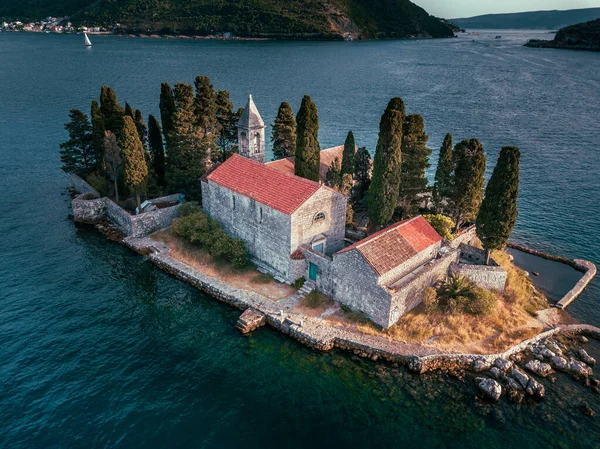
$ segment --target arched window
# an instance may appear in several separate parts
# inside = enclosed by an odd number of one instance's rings
[[[260,153],[261,151],[261,137],[260,133],[256,133],[255,136],[255,153]]]
[[[247,144],[247,136],[245,132],[242,132],[240,135],[240,143],[239,141],[240,147],[240,152],[243,154],[247,153],[248,149]]]
[[[326,219],[326,215],[324,212],[320,212],[316,214],[313,220],[314,223],[317,224],[324,222]]]

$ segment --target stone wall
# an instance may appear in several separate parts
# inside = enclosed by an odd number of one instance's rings
[[[474,265],[485,265],[486,258],[484,250],[465,244],[461,243],[458,247],[461,253],[461,259],[462,259],[471,263]],[[498,266],[498,264],[492,259],[490,259],[490,266]]]
[[[72,204],[73,217],[75,222],[87,224],[96,224],[102,221],[106,216],[106,203],[105,198],[99,198],[89,199],[86,197],[90,194],[93,198],[93,193],[84,193],[73,199]]]
[[[77,192],[81,194],[91,193],[97,197],[100,197],[100,194],[89,184],[84,180],[75,174],[71,174],[71,187]]]
[[[465,276],[480,287],[489,290],[496,290],[503,293],[505,288],[507,277],[507,272],[502,267],[498,266],[473,265],[461,264],[453,264],[450,268],[451,273],[453,274]]]
[[[305,258],[299,259],[295,259],[291,258],[290,261],[290,269],[289,274],[290,282],[293,282],[303,277],[308,280],[307,266],[308,266],[307,262]]]
[[[139,237],[147,235],[159,230],[169,227],[175,218],[179,217],[179,211],[180,205],[176,205],[167,208],[159,209],[145,213],[133,216],[130,216],[131,222],[131,236],[135,237]]]
[[[292,252],[291,240],[291,218],[287,215],[210,181],[202,183],[203,208],[210,217],[221,223],[227,233],[246,242],[250,253],[254,258],[272,268],[275,272],[279,273],[287,280],[291,282],[297,279],[290,279],[290,256]]]
[[[464,230],[460,233],[450,242],[450,246],[454,248],[458,248],[462,244],[471,245],[477,238],[476,230],[476,226],[474,224],[468,228]]]
[[[304,275],[307,280],[309,279],[309,268],[311,263],[317,266],[317,276],[316,283],[317,289],[326,295],[333,296],[334,290],[334,276],[332,270],[332,259],[323,254],[317,252],[307,245],[300,246],[300,248],[306,259],[306,271]]]
[[[447,276],[450,268],[459,259],[460,250],[454,249],[441,257],[421,267],[414,272],[408,275],[393,287],[394,291],[392,295],[390,309],[391,309],[389,321],[386,327],[390,327],[394,324],[403,316],[421,303],[423,291],[426,287],[432,286],[437,282]]]
[[[436,258],[441,247],[441,241],[424,250],[420,253],[411,258],[404,263],[398,266],[381,276],[379,280],[379,284],[386,287],[396,282],[414,270],[427,262]]]
[[[326,187],[321,187],[318,191],[293,213],[291,227],[292,231],[291,242],[291,247],[292,251],[304,244],[311,244],[315,238],[323,234],[326,238],[325,249],[325,254],[329,256],[344,248],[345,228],[347,198],[344,196]],[[315,221],[315,216],[321,212],[325,213],[325,220],[319,222]]]
[[[362,313],[376,324],[386,327],[389,323],[391,294],[379,285],[379,277],[375,270],[371,267],[357,250],[351,250],[338,253],[333,255],[334,300],[348,307],[354,311]]]

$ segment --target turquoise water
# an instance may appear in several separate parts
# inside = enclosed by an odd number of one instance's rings
[[[410,112],[423,113],[434,156],[447,130],[457,138],[480,137],[493,161],[502,145],[515,144],[522,148],[522,192],[515,240],[543,250],[599,262],[599,227],[600,57],[596,54],[521,48],[527,36],[503,34],[502,43],[488,36],[441,41],[343,43],[198,42],[95,37],[92,50],[81,46],[81,37],[0,33],[0,184],[2,199],[0,230],[0,448],[119,447],[379,447],[393,444],[402,447],[600,447],[600,421],[584,417],[578,408],[585,400],[600,413],[600,397],[562,375],[555,384],[545,381],[550,394],[541,404],[488,406],[475,401],[473,383],[434,376],[417,377],[400,369],[367,362],[343,353],[318,354],[266,328],[244,338],[232,328],[239,314],[160,272],[138,256],[71,222],[66,177],[60,172],[57,146],[65,137],[62,127],[70,107],[87,108],[103,83],[114,87],[120,99],[147,113],[157,113],[160,81],[192,81],[197,74],[208,74],[217,86],[229,90],[238,106],[251,91],[266,122],[272,123],[280,101],[289,101],[296,110],[303,94],[310,93],[320,109],[322,147],[340,144],[351,128],[359,144],[374,149],[379,118],[390,96],[402,95]],[[569,309],[574,318],[600,326],[598,281]],[[596,344],[589,351],[600,359],[600,346]]]

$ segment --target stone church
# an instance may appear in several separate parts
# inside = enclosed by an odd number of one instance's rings
[[[201,181],[203,209],[214,219],[221,223],[228,234],[245,241],[253,259],[258,266],[283,281],[291,283],[302,277],[313,286],[336,301],[366,316],[374,322],[386,328],[396,323],[402,316],[420,303],[423,288],[432,285],[447,274],[451,265],[459,262],[460,250],[447,245],[425,219],[421,216],[395,224],[349,246],[345,242],[347,197],[323,184],[323,178],[336,156],[341,160],[343,146],[321,151],[321,183],[294,176],[294,158],[265,163],[265,125],[251,96],[238,124],[239,155],[233,155]]]

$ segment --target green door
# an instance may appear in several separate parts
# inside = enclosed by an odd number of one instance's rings
[[[317,279],[317,272],[318,268],[315,264],[311,263],[309,263],[309,279],[313,281],[316,281]]]

